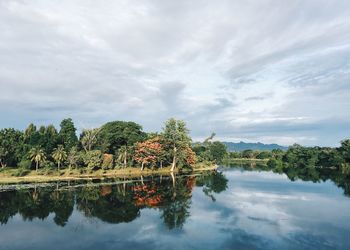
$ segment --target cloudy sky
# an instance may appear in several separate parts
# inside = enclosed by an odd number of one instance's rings
[[[195,139],[202,139],[214,131],[221,140],[290,144],[295,142],[307,145],[337,145],[340,140],[350,136],[350,1],[295,0],[287,1],[259,1],[243,0],[239,1],[169,0],[138,1],[36,0],[0,0],[0,127],[15,127],[23,130],[30,121],[39,124],[58,123],[64,117],[72,117],[79,129],[99,126],[105,122],[113,120],[131,120],[142,124],[147,132],[161,129],[163,121],[170,117],[185,119]]]

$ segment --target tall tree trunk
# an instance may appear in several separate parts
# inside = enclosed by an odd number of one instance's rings
[[[173,185],[173,194],[172,199],[175,200],[176,196],[176,179],[173,172],[171,172],[172,181]]]
[[[144,168],[144,161],[142,161],[141,168],[141,172]]]
[[[171,172],[173,172],[176,166],[176,157],[177,149],[175,145],[174,147],[174,152],[172,165],[171,170]]]
[[[58,171],[60,171],[60,162],[58,162]]]
[[[36,161],[36,172],[38,172],[38,167],[39,161]]]
[[[175,188],[176,184],[175,177],[174,173],[171,173],[172,183],[173,184],[173,188]]]
[[[160,167],[162,170],[163,166],[163,161],[160,161]]]
[[[124,168],[128,167],[127,166],[127,152],[125,148],[124,157]]]

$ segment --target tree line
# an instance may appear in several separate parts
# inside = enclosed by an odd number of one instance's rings
[[[346,175],[350,175],[350,139],[342,140],[340,147],[333,148],[329,147],[304,147],[300,145],[296,144],[290,146],[286,152],[280,151],[272,151],[272,155],[268,163],[269,166],[275,168],[327,168],[337,170],[341,172]]]
[[[217,149],[218,143],[205,142],[192,148],[192,140],[189,135],[189,131],[184,121],[172,119],[167,120],[161,133],[144,133],[142,126],[134,122],[126,121],[115,121],[109,122],[98,128],[88,129],[83,129],[78,138],[76,128],[72,119],[68,118],[61,121],[59,130],[52,125],[38,127],[31,123],[24,131],[11,128],[0,129],[0,161],[1,169],[10,168],[16,168],[21,170],[23,175],[32,169],[55,169],[59,170],[63,168],[70,169],[90,170],[138,167],[142,170],[146,167],[153,168],[163,168],[163,166],[171,166],[171,172],[178,168],[191,168],[197,161],[220,161],[222,157]]]
[[[307,147],[296,144],[291,146],[285,151],[278,149],[274,149],[270,151],[245,150],[241,152],[228,152],[225,159],[227,163],[232,159],[261,159],[265,159],[267,162],[267,166],[271,169],[278,169],[282,171],[288,169],[302,169],[315,168],[320,169],[320,168],[337,170],[338,171],[345,175],[350,175],[350,139],[342,140],[339,147],[331,148],[333,147]]]

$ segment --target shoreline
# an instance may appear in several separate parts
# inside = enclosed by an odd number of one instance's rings
[[[249,158],[231,158],[226,160],[228,164],[229,163],[266,163],[270,160],[269,159],[265,159]]]
[[[128,167],[128,168],[108,170],[100,170],[90,173],[79,173],[76,171],[63,170],[56,174],[39,174],[34,171],[30,172],[28,175],[22,176],[13,176],[9,173],[3,172],[0,173],[0,185],[9,184],[39,183],[59,181],[87,180],[99,179],[123,177],[133,177],[142,176],[157,175],[162,174],[171,175],[170,167],[165,167],[161,169],[145,169],[141,171],[140,168],[136,168]],[[219,167],[216,165],[211,165],[209,166],[200,166],[193,168],[190,172],[194,172],[214,171]],[[180,171],[177,169],[172,173],[177,173]]]

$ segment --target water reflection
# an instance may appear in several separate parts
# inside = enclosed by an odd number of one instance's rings
[[[37,186],[0,192],[0,249],[142,249],[350,249],[348,238],[350,231],[350,198],[343,195],[345,188],[338,188],[334,183],[342,187],[347,187],[346,178],[334,172],[330,174],[317,170],[284,173],[274,172],[264,167],[248,166],[244,168],[228,168],[218,172],[194,176],[170,176],[94,181],[87,183],[74,182],[70,183],[56,183],[45,187]]]
[[[211,172],[198,176],[180,176],[176,178],[173,176],[152,177],[146,180],[143,178],[131,180],[110,180],[111,183],[88,183],[84,184],[74,183],[57,183],[57,185],[46,187],[39,187],[35,186],[29,189],[7,191],[0,192],[0,224],[6,224],[9,219],[17,214],[21,215],[23,221],[31,221],[36,218],[44,220],[52,213],[54,214],[54,221],[56,225],[64,227],[72,214],[75,204],[77,210],[81,212],[87,218],[97,218],[104,222],[115,224],[125,222],[131,222],[140,216],[140,210],[147,208],[157,208],[161,213],[161,217],[168,229],[181,228],[190,214],[191,200],[192,192],[195,185],[203,187],[203,192],[214,200],[213,193],[219,193],[223,191],[227,188],[227,180],[223,174],[218,172]],[[112,183],[118,182],[119,184]]]
[[[277,168],[273,169],[264,164],[249,163],[251,164],[244,164],[240,165],[234,164],[225,166],[231,168],[240,168],[246,171],[271,171],[275,173],[281,174],[285,174],[289,180],[294,181],[300,180],[305,181],[311,181],[315,183],[324,182],[330,180],[340,188],[343,189],[346,196],[350,196],[350,175],[345,175],[339,170],[327,168],[319,168],[315,167],[303,168],[293,168],[293,167],[282,169]]]

